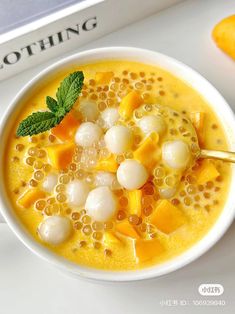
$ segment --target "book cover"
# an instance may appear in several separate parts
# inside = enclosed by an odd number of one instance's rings
[[[16,2],[5,0],[0,1],[0,81],[49,59],[60,55],[70,50],[74,49],[130,23],[142,18],[146,17],[181,1],[182,0],[147,0],[143,1],[133,0],[58,0],[45,1],[21,0]]]

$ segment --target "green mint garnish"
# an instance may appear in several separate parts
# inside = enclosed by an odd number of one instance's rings
[[[71,110],[77,99],[81,91],[83,85],[84,77],[83,72],[79,71],[76,71],[65,78],[61,83],[57,91],[56,96],[57,100],[49,96],[46,97],[46,102],[47,106],[50,111],[36,112],[32,114],[22,121],[19,125],[17,132],[17,136],[22,136],[35,135],[49,130],[59,124],[70,110]]]
[[[58,106],[57,101],[53,98],[49,96],[46,97],[46,102],[48,109],[52,112],[56,113],[58,110]]]

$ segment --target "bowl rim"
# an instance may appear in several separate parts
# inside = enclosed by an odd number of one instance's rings
[[[164,275],[183,267],[198,258],[212,247],[223,235],[229,227],[233,220],[235,211],[235,206],[233,206],[233,196],[231,192],[235,185],[235,169],[233,166],[232,171],[232,176],[228,198],[220,215],[214,224],[206,234],[197,242],[191,247],[184,252],[168,261],[146,268],[127,271],[118,271],[102,270],[79,265],[71,262],[57,255],[43,246],[33,238],[17,220],[11,211],[12,207],[9,201],[4,193],[0,192],[0,211],[6,221],[12,230],[21,241],[27,247],[38,256],[65,271],[83,278],[100,281],[119,282],[128,282],[149,279]],[[130,47],[104,47],[87,50],[70,55],[56,62],[42,70],[25,84],[15,96],[1,120],[0,129],[0,142],[11,115],[15,110],[16,106],[29,90],[35,86],[45,77],[52,74],[58,70],[81,60],[87,60],[87,62],[111,59],[135,61],[162,67],[176,76],[183,80],[181,76],[182,73],[191,77],[190,85],[195,89],[203,96],[193,84],[194,80],[204,85],[209,92],[216,96],[218,101],[222,106],[230,126],[235,125],[235,117],[233,112],[225,100],[215,88],[202,76],[196,71],[179,61],[160,53],[146,49]],[[235,151],[235,135],[233,131],[229,139],[231,148]],[[4,190],[4,182],[0,178],[0,191]],[[157,65],[157,61],[161,60],[168,67]],[[169,69],[174,69],[180,72],[178,76]],[[1,157],[1,163],[0,168],[4,165]],[[126,55],[126,58],[122,57]]]

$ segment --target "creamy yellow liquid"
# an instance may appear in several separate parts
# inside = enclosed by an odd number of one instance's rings
[[[225,135],[218,118],[203,98],[193,89],[188,85],[163,69],[144,64],[125,61],[106,61],[74,67],[52,79],[50,83],[36,92],[29,101],[22,106],[22,111],[15,120],[14,126],[10,132],[5,154],[6,158],[5,179],[10,200],[21,222],[35,239],[44,246],[37,233],[37,228],[43,217],[41,213],[32,207],[28,209],[24,209],[17,205],[17,199],[26,190],[33,173],[33,168],[25,164],[26,153],[28,148],[39,144],[42,148],[49,143],[48,138],[49,132],[45,132],[42,139],[41,135],[33,136],[37,143],[31,143],[29,137],[16,139],[15,135],[17,127],[20,121],[31,113],[46,108],[45,99],[47,95],[54,97],[60,82],[67,75],[75,70],[80,70],[84,72],[86,86],[81,97],[86,98],[98,96],[97,103],[104,103],[115,107],[123,96],[122,87],[119,82],[114,83],[119,94],[118,98],[110,98],[107,91],[96,92],[96,86],[89,86],[89,81],[94,78],[96,72],[112,71],[117,79],[127,78],[131,84],[141,83],[139,91],[146,103],[156,103],[167,106],[180,112],[185,111],[188,118],[190,112],[201,111],[206,113],[205,126],[205,148],[227,150],[227,143]],[[127,238],[122,240],[122,245],[111,247],[112,257],[104,257],[104,248],[96,249],[92,247],[92,236],[87,237],[79,230],[75,230],[72,236],[64,243],[55,247],[47,245],[48,249],[65,258],[77,264],[108,270],[126,270],[142,268],[167,261],[187,250],[205,235],[215,222],[222,210],[226,199],[230,181],[231,170],[228,164],[220,162],[215,162],[223,180],[214,180],[212,189],[205,189],[200,195],[205,192],[209,193],[209,198],[200,197],[199,206],[195,209],[194,195],[190,196],[192,205],[187,206],[181,201],[179,207],[186,214],[188,223],[175,232],[169,235],[159,232],[158,237],[164,247],[164,253],[144,263],[138,263],[134,255],[133,246],[133,241]],[[80,240],[86,240],[87,246],[80,248],[78,244]],[[16,144],[24,144],[24,148],[21,152],[16,150]],[[180,198],[179,192],[184,188],[183,184],[174,198]],[[22,181],[27,185],[22,187]]]

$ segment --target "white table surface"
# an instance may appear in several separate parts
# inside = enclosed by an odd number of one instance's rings
[[[196,312],[211,313],[233,313],[235,309],[234,285],[235,273],[235,252],[234,248],[235,230],[235,224],[233,224],[223,238],[210,251],[193,263],[178,271],[153,281],[121,285],[97,284],[69,278],[35,256],[25,248],[13,234],[5,223],[0,223],[0,314],[32,314],[72,314],[76,313],[87,314],[95,313],[99,314],[131,314],[182,313]],[[117,31],[76,50],[80,51],[89,48],[108,46],[133,46],[146,48],[161,52],[178,59],[200,72],[221,92],[231,106],[235,109],[235,63],[214,46],[210,34],[214,24],[224,17],[235,13],[235,0],[188,0],[148,18]],[[0,83],[0,117],[3,113],[16,93],[30,78],[56,59],[29,70],[6,81]],[[203,300],[210,299],[199,295],[197,290],[200,283],[221,283],[224,287],[225,291],[222,296],[211,299],[216,300],[223,300],[227,303],[224,307],[215,306],[192,306],[193,300]],[[164,306],[159,303],[163,300],[185,300],[192,305]]]

